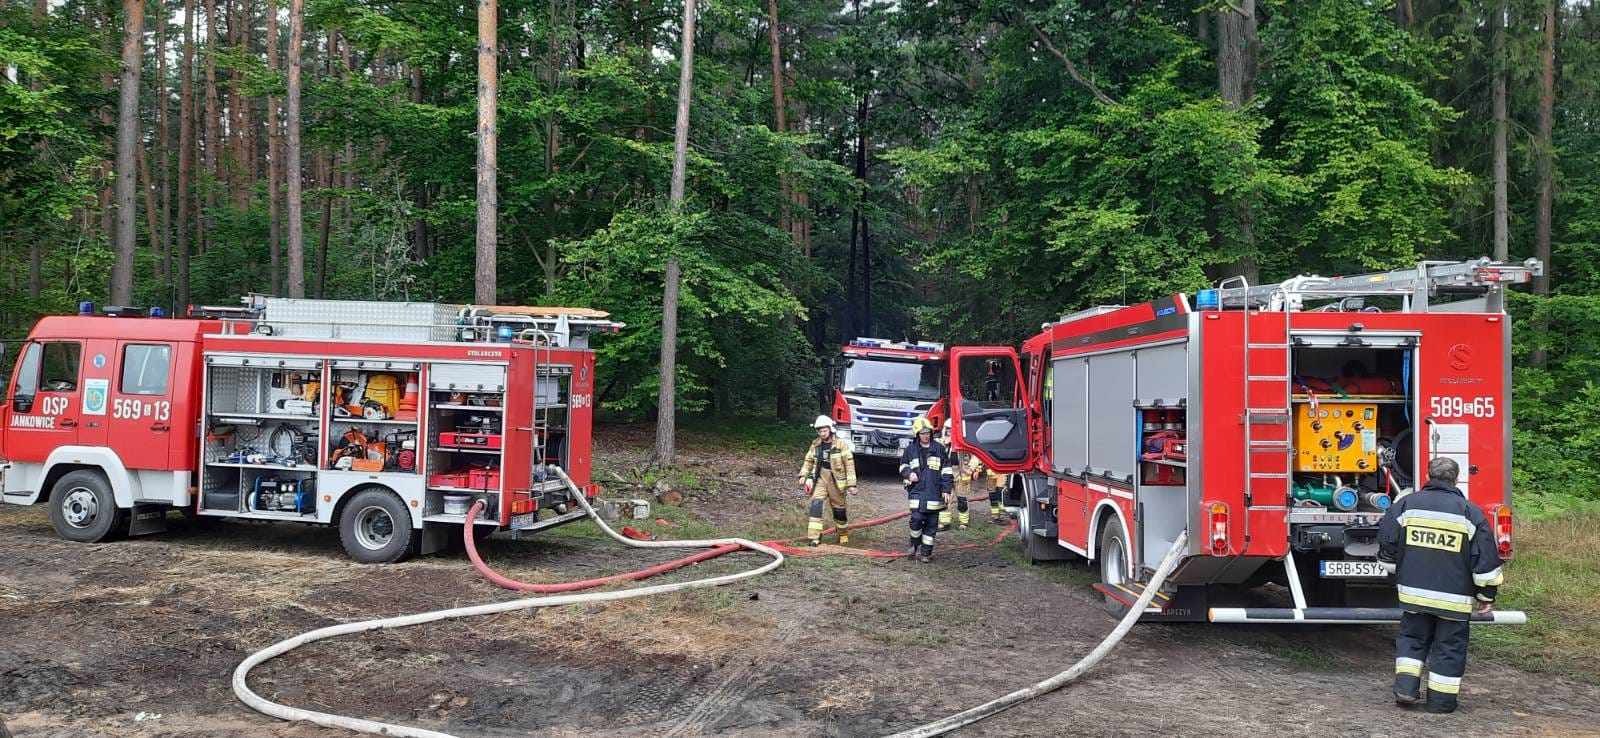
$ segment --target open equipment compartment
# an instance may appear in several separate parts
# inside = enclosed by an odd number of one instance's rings
[[[331,362],[330,383],[330,429],[325,467],[332,470],[380,473],[416,474],[420,472],[418,390],[421,363],[409,361],[362,359],[336,359]]]
[[[426,464],[427,488],[423,513],[425,522],[464,523],[466,509],[475,501],[484,501],[485,509],[479,520],[479,524],[498,525],[503,493],[502,466],[506,436],[506,409],[507,366],[494,364],[434,363],[428,370]]]
[[[322,360],[305,357],[209,354],[205,358],[206,407],[202,422],[200,512],[299,518],[316,514],[316,472],[319,462],[321,415],[324,397]]]

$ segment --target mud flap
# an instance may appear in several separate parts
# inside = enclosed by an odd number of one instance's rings
[[[445,550],[450,546],[452,537],[459,538],[464,535],[463,526],[458,524],[444,524],[424,523],[422,530],[419,544],[420,548],[419,555],[426,555]]]
[[[129,536],[138,536],[167,531],[166,515],[167,511],[174,508],[169,504],[161,503],[159,504],[135,504],[130,515],[130,521]]]

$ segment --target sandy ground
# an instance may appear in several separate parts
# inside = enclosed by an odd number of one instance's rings
[[[478,736],[880,735],[938,718],[1054,674],[1091,649],[1113,626],[1081,565],[1022,565],[1010,540],[988,547],[998,530],[979,506],[971,530],[944,535],[933,564],[844,556],[792,559],[775,573],[734,586],[623,603],[510,614],[322,642],[266,664],[252,678],[257,692],[288,704]],[[388,567],[359,566],[344,558],[333,530],[291,524],[225,523],[153,536],[107,544],[74,545],[55,538],[43,508],[0,507],[0,714],[16,736],[338,736],[343,732],[270,720],[241,706],[228,689],[231,670],[246,654],[307,629],[358,619],[515,598],[475,577],[462,555],[438,555]],[[1600,734],[1600,687],[1478,661],[1470,665],[1457,715],[1435,716],[1397,709],[1389,697],[1392,627],[1301,628],[1145,624],[1083,681],[961,732],[970,736],[1190,734]],[[794,460],[738,453],[707,441],[688,445],[683,468],[694,480],[685,506],[726,533],[770,537],[802,527],[801,499],[788,488]],[[571,525],[539,540],[493,539],[486,556],[509,576],[544,581],[585,578],[675,557],[669,552],[637,554]],[[902,494],[886,466],[868,470],[851,514],[859,519],[903,510]],[[625,428],[605,434],[597,455],[622,478],[642,460],[648,434]],[[668,576],[683,580],[758,565],[760,557],[741,553]],[[905,541],[903,521],[857,534],[853,547],[895,548]],[[638,494],[615,482],[613,492]]]

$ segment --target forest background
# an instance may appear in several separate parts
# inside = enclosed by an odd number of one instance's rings
[[[1253,280],[1400,268],[1424,258],[1541,258],[1547,275],[1515,298],[1515,446],[1520,511],[1600,507],[1600,14],[1592,0],[1170,0],[703,0],[697,5],[683,202],[669,198],[685,6],[649,0],[4,0],[0,20],[0,337],[19,340],[39,314],[71,312],[80,300],[144,305],[231,304],[244,292],[335,298],[581,305],[607,309],[630,327],[600,344],[602,405],[612,418],[650,418],[658,406],[663,290],[668,259],[681,267],[674,397],[683,416],[807,419],[815,409],[829,357],[851,336],[1013,344],[1057,315],[1094,304],[1138,302],[1243,273]],[[485,131],[499,162],[484,198],[477,158]],[[498,84],[480,87],[480,55]],[[480,128],[480,99],[497,123]]]

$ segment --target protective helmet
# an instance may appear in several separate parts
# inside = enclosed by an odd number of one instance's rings
[[[819,415],[813,423],[813,428],[821,428],[826,427],[830,429],[836,427],[834,422],[828,415]]]
[[[925,417],[918,417],[913,421],[912,428],[913,434],[919,434],[923,432],[927,432],[932,433],[934,429],[931,422]]]

